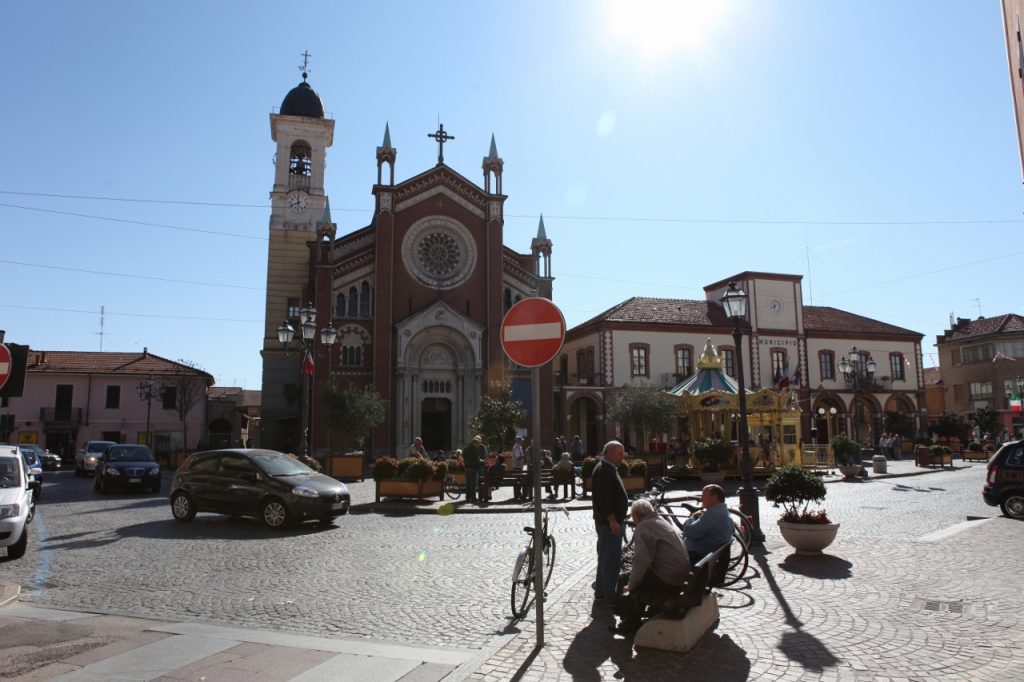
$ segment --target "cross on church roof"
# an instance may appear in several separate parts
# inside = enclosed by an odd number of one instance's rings
[[[302,74],[303,80],[306,81],[308,74],[308,63],[310,55],[307,50],[299,55],[304,57],[304,61],[303,66],[299,67]]]
[[[428,136],[437,140],[439,145],[438,165],[443,165],[443,146],[446,141],[455,139],[455,137],[449,134],[444,130],[443,125],[439,123],[439,128],[437,132],[428,134]]]

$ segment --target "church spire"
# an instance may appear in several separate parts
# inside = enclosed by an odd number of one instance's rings
[[[486,193],[491,193],[491,176],[493,172],[495,180],[495,188],[494,193],[501,194],[503,160],[498,156],[494,134],[492,134],[488,156],[484,157],[482,165],[484,176],[484,188]]]
[[[394,165],[398,150],[392,147],[388,122],[386,122],[382,145],[376,148],[376,156],[378,169],[377,182],[378,185],[382,184],[382,167],[384,163],[388,163],[389,167],[389,184],[394,186]]]
[[[552,242],[547,237],[542,213],[539,220],[537,235],[531,242],[531,252],[534,258],[535,266],[535,274],[542,277],[551,278],[551,252]]]

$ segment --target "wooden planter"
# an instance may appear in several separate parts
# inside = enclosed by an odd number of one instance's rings
[[[466,487],[466,476],[465,471],[450,471],[449,474],[454,484],[459,486]]]
[[[987,462],[993,453],[988,451],[975,451],[965,450],[963,453],[963,459],[969,461],[980,461]]]
[[[437,496],[439,500],[443,500],[444,481],[415,481],[403,478],[388,478],[375,480],[376,499],[378,503],[382,497],[393,497],[414,498],[423,500],[429,497]]]
[[[627,493],[635,493],[644,492],[647,488],[646,476],[627,476],[622,478],[625,488]],[[582,488],[583,492],[582,496],[585,497],[592,491],[592,477],[582,478]]]
[[[325,458],[325,473],[329,476],[340,479],[352,479],[363,481],[365,477],[365,461],[363,455],[358,454],[354,455],[330,455]]]
[[[935,454],[919,452],[916,457],[917,459],[917,466],[948,466],[952,468],[952,454]]]

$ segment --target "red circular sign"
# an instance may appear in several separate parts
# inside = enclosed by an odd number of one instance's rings
[[[0,344],[0,389],[4,386],[12,374],[13,368],[13,363],[10,351],[5,344]]]
[[[511,360],[524,367],[538,367],[551,361],[558,353],[563,345],[565,334],[565,322],[561,311],[548,298],[527,298],[512,306],[506,314],[502,322],[500,335],[502,348]]]

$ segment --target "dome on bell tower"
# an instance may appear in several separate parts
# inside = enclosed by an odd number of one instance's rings
[[[300,116],[321,119],[325,118],[325,110],[321,98],[306,81],[307,74],[303,72],[303,81],[286,95],[280,107],[280,115]]]

